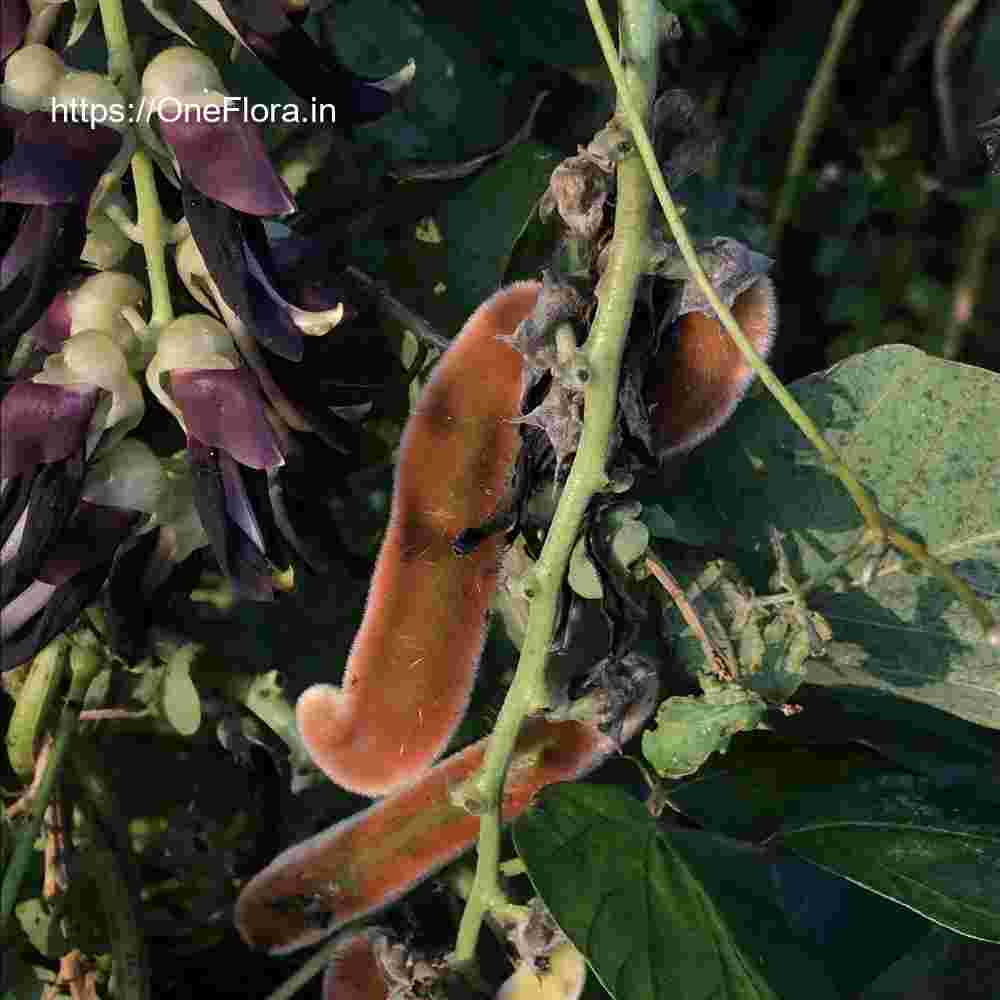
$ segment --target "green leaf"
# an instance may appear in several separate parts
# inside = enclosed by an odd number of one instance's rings
[[[1000,942],[1000,808],[939,790],[925,777],[887,773],[858,780],[802,798],[779,835],[783,843],[810,861],[913,909],[931,920],[966,936]]]
[[[980,369],[935,359],[914,348],[896,345],[874,350],[792,385],[793,394],[879,501],[881,509],[907,533],[917,537],[980,593],[1000,619],[1000,494],[995,485],[1000,464],[1000,375]],[[809,601],[827,619],[834,633],[827,664],[810,662],[806,680],[823,685],[859,685],[877,688],[934,706],[984,726],[1000,729],[1000,653],[986,642],[978,622],[948,589],[898,556],[888,558],[866,590],[859,583],[863,559],[848,565],[849,586],[842,594],[823,587]],[[674,507],[669,494],[655,500],[685,533],[684,521],[696,514],[696,533],[714,519],[718,539],[744,548],[738,564],[751,580],[765,581],[770,565],[763,525],[774,524],[782,531],[794,571],[800,579],[820,574],[860,539],[864,524],[845,490],[775,402],[758,398],[743,405],[725,430],[694,455],[685,471],[683,504]]]
[[[74,17],[66,44],[67,49],[77,43],[87,29],[98,6],[98,0],[75,0]]]
[[[180,735],[191,736],[200,728],[202,717],[201,703],[199,693],[190,676],[191,661],[186,657],[174,656],[165,669],[161,704],[166,720]]]
[[[15,914],[23,931],[37,951],[51,959],[58,959],[71,948],[62,930],[57,908],[37,897],[20,902],[15,908]]]
[[[704,696],[676,696],[668,698],[659,706],[654,727],[642,734],[642,752],[662,778],[680,778],[692,774],[716,751],[724,754],[734,733],[752,729],[760,722],[766,711],[766,705],[758,695],[735,685],[709,685],[706,680]]]
[[[826,789],[870,770],[885,770],[885,761],[869,750],[856,746],[811,747],[796,745],[766,732],[754,732],[735,735],[728,753],[714,757],[698,775],[670,790],[670,800],[686,815],[708,829],[738,839],[760,842],[778,830],[784,820],[786,809],[803,795],[815,789]]]
[[[808,983],[810,1000],[831,1000],[840,994],[789,924],[775,898],[770,865],[743,845],[699,832],[662,829],[635,799],[616,787],[569,784],[548,787],[514,826],[514,840],[536,890],[561,927],[582,952],[608,992],[620,1000],[641,1000],[712,997],[721,1000],[770,1000],[802,997],[802,984]]]
[[[861,742],[908,770],[923,774],[942,787],[966,786],[969,797],[1000,804],[1000,786],[994,776],[997,742],[997,734],[936,708],[873,689],[856,686],[823,687],[809,685],[799,691],[805,712],[782,721],[781,734],[787,738],[828,743]]]

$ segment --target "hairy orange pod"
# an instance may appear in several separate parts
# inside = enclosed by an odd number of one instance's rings
[[[717,317],[694,311],[686,314],[675,323],[670,342],[665,345],[652,367],[655,384],[650,387],[649,399],[660,459],[689,450],[718,430],[729,418],[753,381],[754,373]],[[778,310],[773,282],[763,275],[735,299],[732,311],[744,334],[760,355],[767,356],[776,335]]]
[[[243,888],[236,905],[236,926],[247,944],[279,955],[314,943],[347,923],[385,907],[471,847],[479,832],[479,818],[456,802],[458,787],[482,767],[488,740],[484,739],[436,765],[413,785],[378,802],[367,809],[284,851]],[[554,722],[535,717],[523,725],[506,781],[502,809],[505,822],[516,818],[540,789],[552,783],[573,780],[594,769],[620,745],[595,724],[575,721]],[[625,715],[620,736],[623,743],[638,731],[656,706],[656,676],[648,670],[636,677],[641,691]]]
[[[388,988],[374,949],[375,941],[381,932],[375,928],[367,928],[355,931],[348,931],[341,935],[335,945],[333,957],[324,974],[322,989],[323,1000],[387,1000]]]
[[[541,285],[537,282],[519,282],[497,292],[474,312],[434,370],[411,415],[402,440],[389,525],[372,580],[365,615],[348,660],[341,686],[313,685],[301,695],[297,708],[298,727],[312,759],[334,782],[358,794],[380,797],[412,782],[442,754],[467,708],[484,642],[488,605],[496,586],[503,538],[489,538],[468,555],[456,556],[451,543],[463,531],[488,521],[504,498],[520,444],[519,428],[511,420],[520,414],[523,359],[513,347],[496,338],[511,334],[532,311]]]

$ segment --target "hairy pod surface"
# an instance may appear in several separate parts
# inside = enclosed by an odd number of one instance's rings
[[[496,587],[503,537],[492,536],[467,555],[456,555],[451,544],[462,531],[487,521],[504,499],[520,444],[519,428],[511,421],[520,414],[523,363],[520,354],[497,336],[511,334],[533,309],[540,286],[537,282],[521,282],[500,290],[476,310],[435,368],[410,417],[402,440],[389,525],[376,565],[364,617],[348,660],[341,686],[315,685],[304,692],[297,705],[298,726],[313,761],[335,782],[359,795],[382,796],[408,785],[427,770],[445,749],[468,705],[485,636],[488,605]]]
[[[472,846],[479,832],[479,817],[456,803],[455,790],[481,768],[489,739],[484,739],[438,764],[413,785],[283,852],[244,887],[236,906],[236,926],[248,945],[279,955],[313,944],[347,923],[385,907]],[[603,733],[596,723],[552,722],[540,717],[528,720],[522,728],[505,784],[502,812],[505,823],[521,814],[538,791],[554,782],[571,781],[591,771],[640,729],[656,706],[657,681],[650,670],[636,677],[638,687],[617,734]]]
[[[694,311],[686,314],[675,323],[671,341],[663,347],[654,362],[651,375],[653,383],[648,392],[660,460],[690,450],[717,431],[729,418],[753,381],[754,373],[717,317]],[[743,332],[759,354],[766,356],[773,344],[777,327],[777,306],[774,286],[769,278],[763,276],[736,298],[731,310]]]
[[[356,931],[348,931],[342,934],[335,946],[334,955],[324,974],[322,988],[322,1000],[387,1000],[388,988],[375,953],[374,944],[381,931],[375,928],[366,928]]]

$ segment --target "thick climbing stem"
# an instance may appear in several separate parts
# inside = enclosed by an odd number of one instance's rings
[[[629,82],[616,57],[613,41],[598,0],[586,0],[599,42],[618,91],[620,112],[625,118],[673,237],[692,276],[747,361],[777,401],[822,457],[829,471],[841,481],[864,520],[869,544],[877,547],[896,537],[886,523],[873,499],[841,456],[825,439],[819,429],[748,341],[728,307],[722,302],[705,273],[666,185],[644,122],[636,108]],[[989,641],[994,643],[1000,630],[984,603],[941,562],[924,550],[919,557],[927,569],[967,605],[982,625]]]
[[[478,786],[487,807],[481,818],[476,874],[459,929],[453,962],[459,969],[471,969],[482,922],[489,908],[503,898],[499,878],[502,794],[509,763],[522,722],[531,713],[547,706],[545,667],[554,629],[558,594],[587,508],[593,496],[608,485],[606,466],[615,417],[621,361],[643,262],[653,195],[641,161],[633,156],[622,161],[618,168],[618,198],[611,258],[598,290],[599,306],[593,326],[582,349],[591,370],[585,396],[585,416],[581,441],[542,552],[533,572],[530,615],[517,670],[492,734]],[[628,92],[647,118],[655,91],[658,8],[655,0],[622,0],[621,41]]]

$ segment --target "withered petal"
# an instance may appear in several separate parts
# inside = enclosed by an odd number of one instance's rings
[[[188,370],[174,370],[170,375],[171,395],[182,413],[190,435],[208,447],[224,450],[240,463],[256,469],[272,469],[281,465],[284,460],[274,431],[266,415],[258,386],[253,374],[247,369],[223,370]]]

